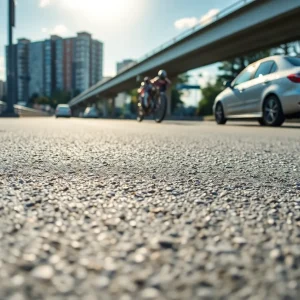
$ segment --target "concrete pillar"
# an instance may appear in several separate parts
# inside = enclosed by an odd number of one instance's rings
[[[172,86],[171,86],[167,89],[166,93],[167,99],[167,110],[166,114],[167,116],[171,116],[171,110],[172,96],[171,98],[172,92]]]
[[[116,115],[115,112],[116,114],[115,109],[115,98],[114,96],[111,100],[111,116],[113,119]]]
[[[103,117],[106,118],[108,117],[108,99],[105,99],[105,97],[102,101],[102,107]]]
[[[175,86],[176,88],[177,77],[178,76],[171,78],[170,79],[172,83],[171,86],[169,86],[166,93],[168,101],[167,106],[167,111],[166,115],[169,116],[173,115],[172,114],[171,108],[172,106],[172,90]]]

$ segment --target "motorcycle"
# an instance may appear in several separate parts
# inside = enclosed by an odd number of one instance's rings
[[[165,117],[167,109],[167,97],[165,92],[166,90],[166,86],[158,86],[154,84],[151,84],[151,87],[147,94],[149,94],[147,103],[144,102],[144,98],[147,86],[145,82],[143,81],[138,91],[137,117],[137,122],[143,122],[144,117],[148,116],[153,115],[155,122],[159,123],[163,121]]]

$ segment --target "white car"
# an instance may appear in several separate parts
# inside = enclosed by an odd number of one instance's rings
[[[281,126],[286,118],[300,117],[300,58],[288,56],[272,56],[267,58],[260,60],[250,65],[236,77],[235,81],[226,83],[226,89],[218,95],[213,106],[216,122],[219,124],[225,124],[228,119],[257,119],[261,125],[272,126]]]
[[[71,116],[71,110],[69,106],[70,105],[64,104],[59,104],[56,109],[55,114],[56,118],[61,117],[65,117],[70,118]]]

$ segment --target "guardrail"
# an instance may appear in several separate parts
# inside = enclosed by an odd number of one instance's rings
[[[15,112],[21,116],[22,117],[27,117],[25,116],[31,117],[35,116],[39,117],[43,117],[50,116],[50,114],[46,112],[29,108],[22,106],[18,105],[14,105]],[[0,102],[0,113],[3,112],[7,104],[1,101]]]

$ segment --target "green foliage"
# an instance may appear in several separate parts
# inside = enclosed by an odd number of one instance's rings
[[[182,105],[183,105],[183,101],[181,100],[182,92],[180,92],[174,88],[172,88],[171,95],[171,111],[173,114],[175,110]]]
[[[39,96],[33,99],[33,103],[41,105],[51,105],[51,100],[48,98],[44,96]]]
[[[273,50],[275,54],[292,55],[299,55],[300,53],[300,41],[296,41],[298,42],[293,42],[280,45],[280,46]]]
[[[52,96],[51,98],[44,96],[40,96],[37,94],[35,94],[31,97],[30,102],[30,103],[42,105],[49,105],[53,108],[54,108],[59,104],[66,104],[71,100],[71,96],[69,92],[63,91],[55,91]]]
[[[215,99],[217,96],[224,88],[223,84],[222,84],[220,79],[217,79],[214,83],[209,82],[206,87],[202,88],[202,99],[199,103],[197,111],[197,114],[203,116],[211,115],[213,113],[212,109]]]

